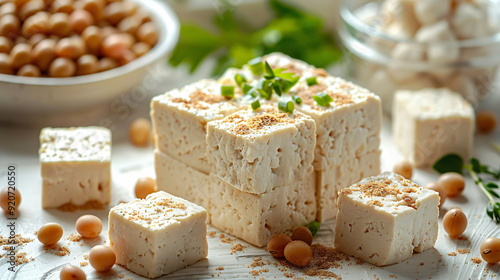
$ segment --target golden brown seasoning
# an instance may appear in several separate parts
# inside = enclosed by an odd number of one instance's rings
[[[326,92],[334,100],[331,102],[337,106],[342,106],[355,103],[354,102],[351,95],[335,92],[327,90],[327,86],[323,84],[318,84],[306,87],[301,87],[296,90],[297,94],[302,100],[303,103],[312,107],[316,109],[321,108],[317,104],[313,97],[315,95],[322,92]]]
[[[219,103],[226,100],[224,96],[217,94],[208,94],[200,89],[189,94],[189,98],[188,99],[176,97],[171,99],[172,102],[177,103],[183,103],[186,108],[193,109],[207,109],[210,107],[206,105],[208,104],[213,105],[211,104]]]
[[[270,127],[282,123],[293,123],[296,121],[292,118],[289,118],[289,114],[283,113],[274,112],[272,113],[268,113],[258,114],[246,120],[241,119],[240,115],[234,114],[224,119],[224,122],[232,122],[236,121],[235,127],[233,128],[233,132],[239,135],[246,135],[251,133],[255,131],[258,131],[266,127]],[[237,122],[236,119],[240,119]]]

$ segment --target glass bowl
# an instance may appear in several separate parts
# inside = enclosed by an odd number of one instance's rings
[[[500,19],[500,1],[476,0],[483,4],[488,17],[482,18],[484,23],[476,25],[476,30],[469,31],[468,38],[460,38],[454,34],[465,33],[464,29],[452,29],[462,24],[459,19],[445,19],[428,24],[422,24],[415,16],[416,12],[411,0],[368,1],[364,0],[342,0],[340,12],[342,21],[339,32],[342,41],[347,51],[346,74],[353,80],[382,97],[384,112],[390,114],[392,107],[392,98],[395,92],[400,89],[416,90],[424,88],[436,88],[445,87],[460,93],[475,106],[487,95],[493,91],[493,84],[500,62],[500,21],[494,21]],[[438,0],[452,3],[457,0]],[[451,35],[445,33],[446,27]],[[469,19],[465,24],[472,24]]]

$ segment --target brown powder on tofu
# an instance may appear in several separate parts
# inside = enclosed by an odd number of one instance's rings
[[[354,102],[351,95],[336,92],[328,91],[326,85],[322,84],[317,84],[304,88],[304,87],[297,89],[297,95],[301,98],[303,103],[317,109],[319,108],[316,102],[313,97],[315,95],[322,92],[326,91],[329,96],[333,99],[332,104],[335,104],[337,106],[341,106],[351,104],[355,103]]]
[[[216,94],[208,94],[200,90],[195,91],[189,94],[189,99],[186,99],[177,97],[171,99],[172,102],[177,103],[183,103],[186,108],[193,109],[206,109],[210,108],[205,104],[212,104],[219,103],[225,100],[224,96]]]
[[[176,202],[169,198],[164,198],[162,199],[156,200],[154,201],[156,206],[166,206],[164,207],[179,209],[184,210],[188,209],[186,205],[182,203]]]
[[[373,197],[371,196],[382,197],[386,197],[390,195],[396,196],[396,195],[400,194],[400,190],[396,189],[398,188],[391,187],[384,183],[380,182],[369,182],[360,187],[360,191],[366,196]]]
[[[236,134],[241,135],[246,135],[251,133],[255,131],[258,131],[266,127],[269,127],[277,124],[284,123],[294,123],[294,119],[288,117],[288,114],[284,113],[280,113],[274,112],[276,113],[265,113],[256,115],[246,120],[238,121],[233,130]],[[236,117],[230,118],[229,117],[224,120],[224,122],[229,122],[234,121]]]
[[[373,205],[381,207],[384,205],[379,201],[375,200],[371,200],[366,203],[369,205]]]

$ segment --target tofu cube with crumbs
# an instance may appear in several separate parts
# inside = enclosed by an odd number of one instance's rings
[[[78,127],[76,128],[45,128],[41,130],[39,155],[41,167],[42,185],[42,208],[49,208],[75,209],[82,208],[102,208],[110,202],[111,192],[111,172],[110,168],[111,162],[111,131],[102,127]]]
[[[144,199],[139,199],[117,205],[109,211],[109,227],[108,231],[110,244],[116,255],[116,263],[124,266],[136,274],[150,278],[155,278],[175,271],[193,264],[207,257],[208,251],[206,218],[207,220],[207,212],[204,208],[183,199],[171,195],[161,191],[149,195]]]
[[[416,167],[430,167],[439,159],[446,154],[455,153],[467,159],[471,156],[475,126],[475,115],[472,106],[459,94],[444,88],[442,89],[425,89],[417,91],[398,91],[395,96],[393,107],[393,133],[394,141],[400,152]]]
[[[291,114],[280,112],[276,107],[264,106],[260,110],[254,111],[250,109],[235,113],[223,119],[208,123],[207,132],[207,156],[209,161],[213,163],[213,173],[228,184],[241,191],[256,194],[261,194],[276,187],[290,184],[305,177],[312,171],[312,163],[314,156],[314,149],[316,141],[316,125],[311,118],[298,112]]]
[[[422,252],[433,247],[438,235],[439,196],[437,192],[421,187],[397,174],[390,172],[386,172],[376,176],[367,178],[339,192],[338,205],[338,211],[335,230],[335,248],[343,252],[378,266],[383,266],[397,263],[409,259],[414,252]]]
[[[209,173],[212,168],[206,158],[206,124],[214,120],[221,119],[230,114],[239,110],[240,108],[237,102],[233,99],[229,100],[221,95],[221,85],[213,80],[201,80],[201,81],[188,85],[180,90],[176,89],[159,96],[154,97],[151,103],[151,117],[153,125],[153,129],[156,136],[156,149],[173,157],[204,173]]]

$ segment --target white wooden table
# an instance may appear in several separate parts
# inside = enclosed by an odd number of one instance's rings
[[[56,210],[41,210],[41,186],[40,167],[37,155],[39,127],[18,127],[0,126],[0,188],[7,184],[7,167],[11,164],[15,165],[18,172],[17,179],[23,198],[20,208],[20,216],[16,221],[16,233],[26,237],[34,238],[33,242],[28,243],[19,248],[19,252],[26,252],[28,257],[33,257],[34,261],[18,266],[15,273],[10,272],[5,258],[0,259],[0,279],[59,279],[59,272],[62,266],[69,263],[78,266],[85,261],[84,257],[93,245],[107,243],[107,210],[70,213]],[[487,265],[484,261],[477,265],[470,260],[474,257],[480,257],[479,246],[484,239],[491,236],[500,237],[500,227],[487,217],[485,211],[486,200],[472,181],[468,179],[464,194],[455,200],[447,200],[444,205],[441,217],[445,210],[455,206],[462,207],[469,219],[469,225],[465,233],[468,240],[450,240],[440,226],[439,236],[435,248],[413,256],[409,261],[383,268],[375,267],[369,264],[356,265],[353,259],[342,263],[343,268],[330,270],[345,279],[392,279],[391,275],[401,279],[498,279],[500,274],[500,265]],[[258,257],[275,262],[265,249],[255,247],[237,239],[229,243],[222,243],[219,238],[219,231],[209,227],[209,232],[216,231],[215,237],[209,237],[209,253],[208,258],[192,266],[160,279],[201,279],[222,278],[229,279],[252,278],[266,278],[275,279],[285,278],[283,271],[273,265],[251,268],[252,258]],[[112,120],[113,130],[112,191],[112,205],[133,199],[133,188],[137,178],[144,176],[154,176],[152,148],[137,148],[130,145],[127,138],[128,124],[137,117],[148,115],[149,97],[135,104],[137,109],[123,117],[112,113],[104,116]],[[48,222],[57,222],[63,225],[65,233],[59,244],[68,247],[71,253],[61,257],[44,251],[43,245],[36,240],[34,233],[39,227]],[[101,218],[104,224],[104,229],[99,238],[74,243],[66,240],[69,235],[76,232],[74,226],[76,219],[85,213],[93,214]],[[495,133],[487,136],[476,135],[475,150],[474,155],[487,163],[499,166],[500,156],[491,150],[490,143],[494,140],[500,143],[500,127]],[[183,70],[168,70],[169,77],[163,80],[152,92],[159,93],[167,89],[179,86],[206,76],[209,66],[205,66],[193,76],[189,76]],[[390,133],[390,120],[385,117],[382,138],[382,170],[391,170],[394,163],[402,158],[393,145]],[[87,274],[88,279],[144,279],[117,265],[108,273],[97,273],[88,265],[82,268]],[[321,229],[314,243],[320,243],[327,246],[333,246],[333,238],[334,220],[321,225]],[[431,170],[417,170],[413,178],[418,183],[423,185],[437,179],[438,175]],[[490,97],[484,103],[484,107],[496,111],[500,115],[500,93]],[[6,237],[8,233],[6,216],[2,214],[0,218],[0,235]],[[247,247],[242,251],[231,254],[231,247],[239,243]],[[254,269],[268,269],[269,271],[256,276],[249,274]],[[299,269],[289,269],[295,276],[306,278]],[[457,249],[471,249],[469,254],[458,254]],[[451,252],[457,252],[457,256],[447,256]],[[224,266],[224,270],[216,269]]]

